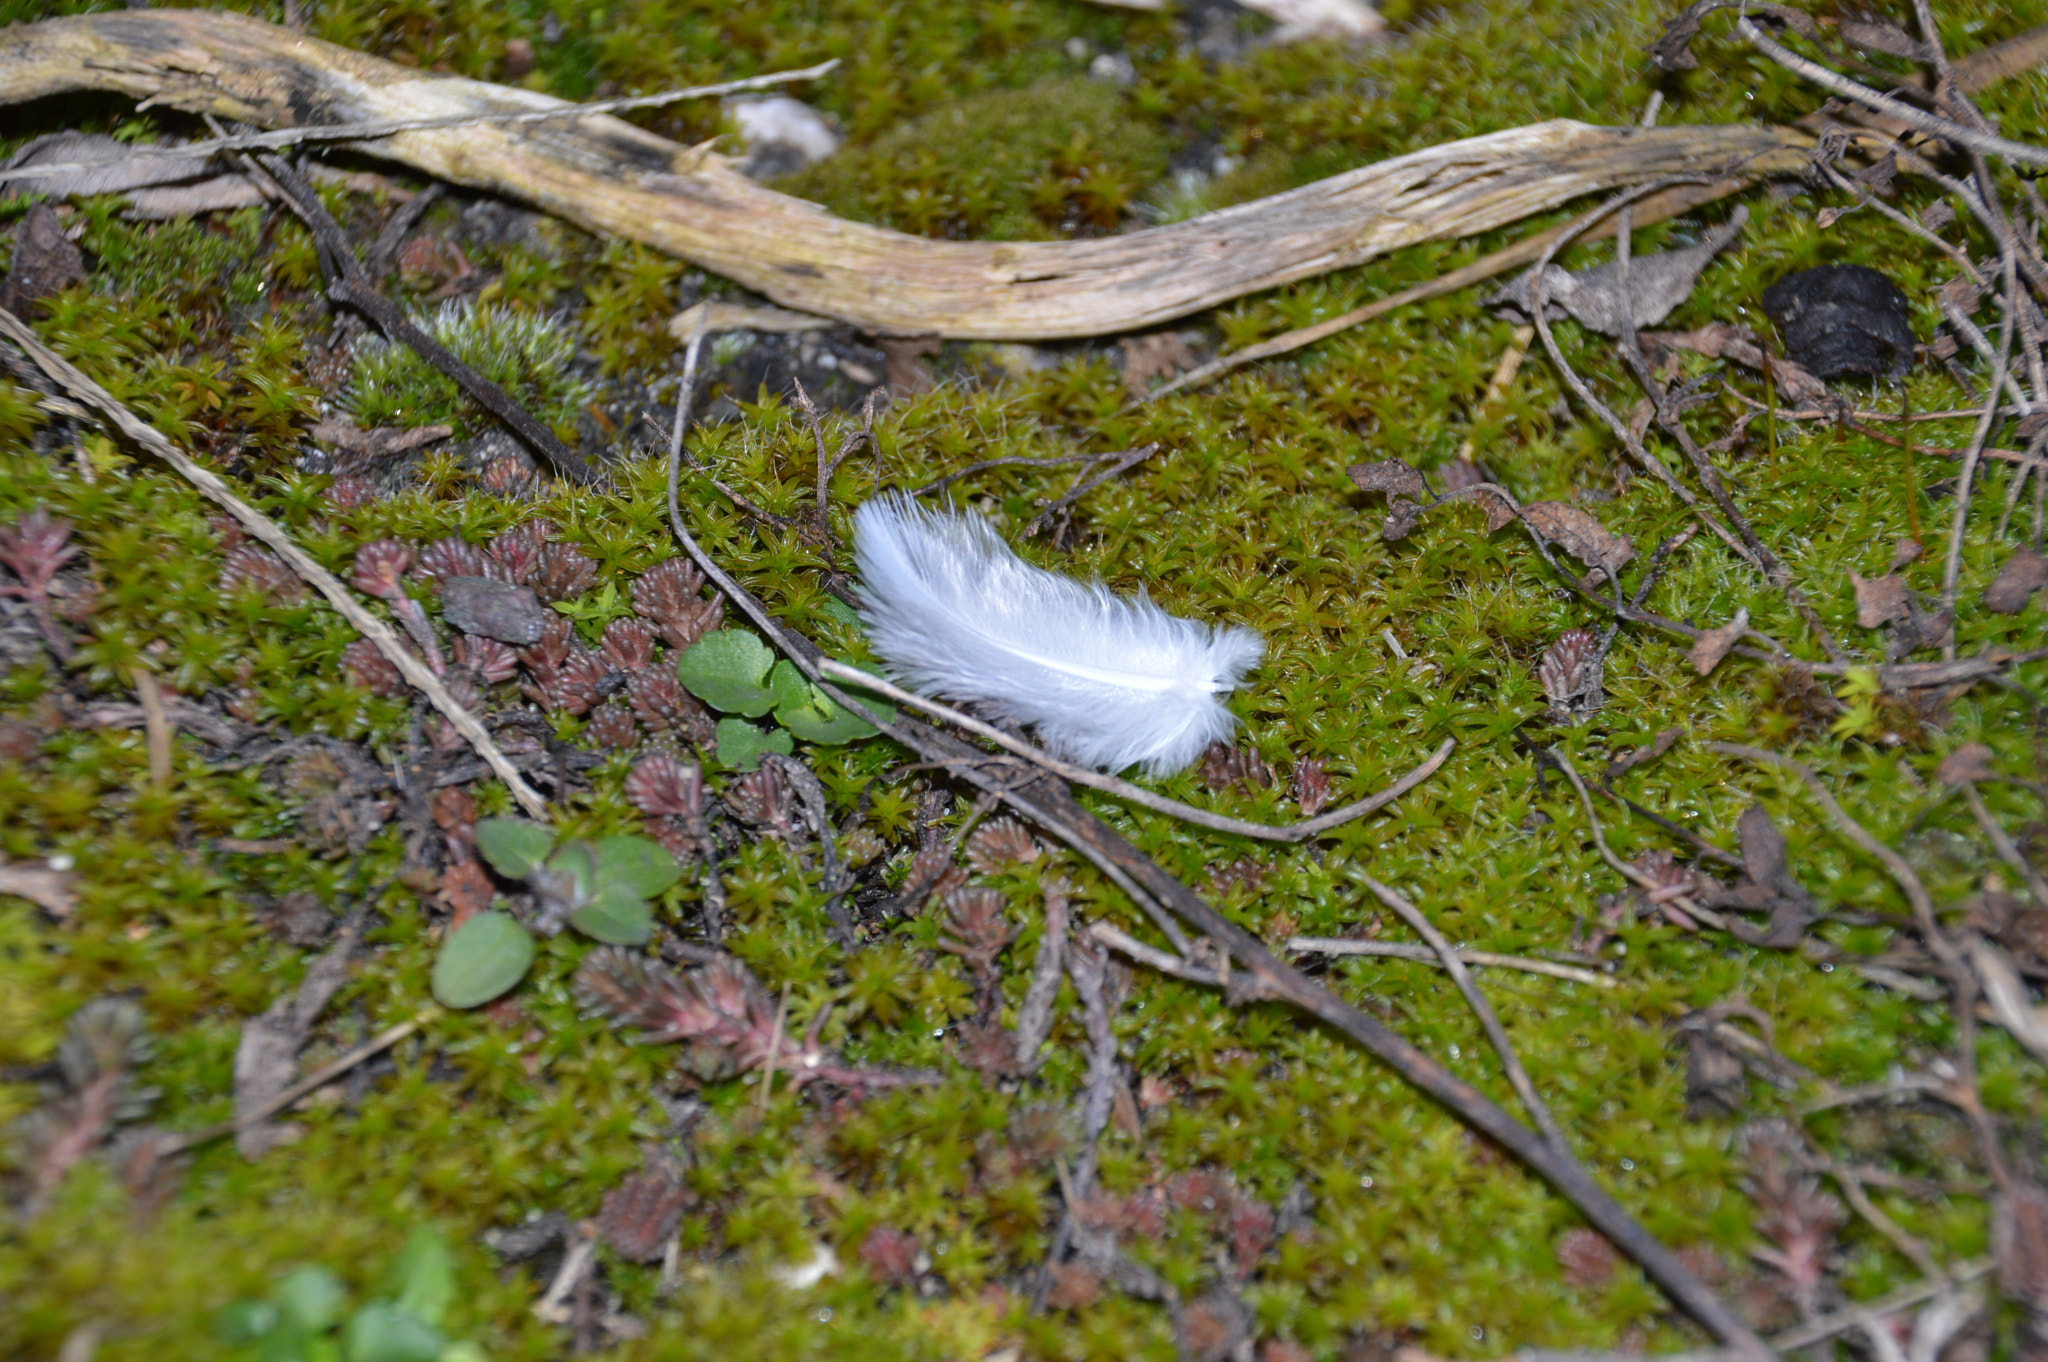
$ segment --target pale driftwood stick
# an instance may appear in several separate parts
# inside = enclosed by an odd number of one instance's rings
[[[1286,941],[1286,950],[1297,953],[1339,956],[1392,958],[1417,963],[1441,965],[1439,954],[1428,947],[1406,943],[1346,938],[1306,937],[1296,936]],[[1458,959],[1473,967],[1494,967],[1547,976],[1609,990],[1617,986],[1612,978],[1591,970],[1538,959],[1455,948]]]
[[[145,424],[110,394],[42,343],[38,335],[10,312],[0,308],[0,332],[22,347],[47,374],[125,435],[165,461],[199,491],[231,514],[250,534],[274,550],[301,578],[318,590],[461,733],[531,817],[544,822],[549,818],[547,803],[502,752],[477,717],[458,703],[430,668],[403,645],[393,631],[352,596],[341,581],[305,553],[277,523],[236,495],[220,477],[192,460],[155,429]]]
[[[499,110],[434,118],[404,119],[293,128],[280,131],[223,136],[174,146],[140,144],[126,147],[117,158],[26,166],[1,172],[0,179],[10,183],[35,181],[142,159],[203,160],[224,152],[279,149],[310,142],[360,141],[413,132],[469,127],[487,123],[514,125],[651,108],[695,99],[710,98],[820,78],[841,65],[836,57],[812,67],[641,96],[520,111]]]
[[[1021,340],[1113,334],[1161,323],[1252,292],[1335,271],[1408,245],[1487,232],[1584,195],[1681,175],[1751,178],[1804,171],[1813,139],[1801,130],[1744,126],[1604,129],[1560,119],[1433,147],[1186,222],[1111,237],[1060,242],[970,243],[929,240],[835,218],[808,203],[754,185],[707,151],[688,149],[604,114],[518,125],[485,124],[407,132],[351,147],[457,183],[526,200],[591,230],[640,241],[729,277],[785,305],[890,333]],[[82,89],[103,89],[272,128],[556,109],[561,103],[531,92],[408,68],[235,14],[167,9],[106,12],[15,26],[0,53],[0,104]]]
[[[1432,775],[1446,761],[1456,742],[1446,738],[1429,758],[1384,790],[1359,801],[1289,825],[1267,825],[1216,814],[1149,791],[1118,778],[1067,763],[984,722],[948,706],[911,692],[855,667],[823,657],[815,664],[822,674],[872,692],[976,734],[1066,780],[1211,830],[1276,842],[1300,843],[1384,807]]]

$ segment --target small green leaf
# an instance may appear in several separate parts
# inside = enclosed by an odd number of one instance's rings
[[[393,1264],[391,1274],[392,1285],[397,1294],[397,1306],[429,1324],[438,1324],[455,1294],[455,1268],[453,1258],[444,1240],[431,1229],[422,1226],[411,1235]]]
[[[680,655],[677,663],[678,679],[692,694],[719,711],[752,717],[767,713],[775,701],[765,683],[775,656],[755,635],[739,630],[717,630],[703,636],[699,641]]]
[[[319,1334],[339,1323],[347,1292],[336,1276],[324,1266],[310,1265],[292,1272],[277,1284],[271,1297],[285,1321],[308,1334]]]
[[[630,889],[643,898],[653,898],[681,879],[682,872],[669,852],[659,844],[647,838],[627,835],[599,839],[594,844],[596,860],[596,879],[599,886],[619,885]]]
[[[598,865],[594,845],[587,841],[577,840],[563,845],[547,862],[544,871],[531,877],[529,883],[538,892],[571,908],[587,903],[598,887]]]
[[[441,1331],[407,1310],[388,1302],[374,1302],[359,1309],[349,1320],[343,1335],[344,1354],[348,1362],[436,1362],[448,1342]]]
[[[326,1341],[310,1335],[286,1321],[260,1339],[255,1350],[258,1362],[313,1362],[316,1353]]]
[[[653,925],[652,911],[643,898],[624,885],[603,886],[590,902],[568,916],[568,923],[579,931],[603,943],[615,945],[636,945],[644,943],[651,936]]]
[[[719,721],[716,729],[718,761],[724,766],[739,772],[751,772],[758,769],[759,759],[764,753],[775,752],[787,755],[793,751],[793,743],[788,732],[781,730],[765,730],[739,719],[727,718]]]
[[[239,1300],[231,1303],[222,1309],[216,1320],[216,1335],[222,1342],[231,1346],[241,1346],[257,1341],[277,1328],[281,1318],[280,1309],[270,1302]]]
[[[858,627],[862,622],[858,613],[837,598],[827,596],[820,604],[819,613],[838,622],[851,626]]]
[[[554,833],[540,824],[521,819],[494,817],[481,820],[476,825],[477,848],[492,867],[507,878],[523,879],[546,858],[555,841]]]
[[[453,1009],[474,1008],[501,996],[517,984],[531,965],[536,950],[529,931],[502,912],[484,912],[470,918],[444,940],[432,972],[432,992],[439,1003]]]
[[[436,1362],[488,1362],[488,1356],[479,1345],[469,1340],[458,1340],[447,1345]]]
[[[786,660],[776,664],[770,676],[770,689],[776,698],[775,720],[799,739],[824,745],[839,745],[875,736],[878,729],[842,708],[820,689],[806,681],[793,665]],[[885,719],[894,718],[894,708],[880,701],[862,696],[864,704]]]

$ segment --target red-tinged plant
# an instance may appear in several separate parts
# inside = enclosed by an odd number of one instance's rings
[[[821,1012],[803,1037],[790,1037],[779,1021],[776,1007],[744,964],[724,954],[683,974],[622,948],[602,947],[588,954],[574,979],[574,995],[587,1010],[638,1031],[643,1044],[683,1043],[691,1047],[685,1066],[699,1077],[720,1077],[767,1068],[772,1056],[775,1072],[787,1074],[792,1086],[800,1088],[819,1079],[854,1088],[892,1087],[929,1081],[928,1076],[842,1067],[817,1040],[827,1015]]]
[[[702,770],[698,763],[666,754],[656,754],[637,763],[625,781],[625,793],[629,801],[645,815],[688,818],[701,817],[704,807]]]
[[[630,589],[635,612],[651,623],[666,643],[679,650],[687,648],[720,625],[723,613],[723,596],[701,597],[705,579],[686,559],[674,558],[657,565],[634,582]]]
[[[14,526],[0,526],[0,562],[18,579],[15,584],[0,583],[0,595],[13,596],[26,602],[46,642],[60,659],[70,657],[71,645],[57,625],[51,611],[49,587],[66,564],[78,554],[77,547],[68,543],[75,529],[70,522],[50,517],[40,506],[24,515]]]

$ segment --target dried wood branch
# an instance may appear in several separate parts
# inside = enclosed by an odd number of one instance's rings
[[[1142,329],[1250,293],[1343,268],[1408,245],[1481,233],[1589,194],[1681,175],[1741,179],[1803,171],[1813,139],[1801,130],[1736,126],[1604,129],[1560,119],[1433,147],[1185,222],[1101,239],[1043,243],[966,243],[929,240],[834,218],[812,204],[753,185],[710,151],[685,148],[605,114],[521,124],[480,123],[342,144],[457,183],[526,200],[591,230],[640,241],[734,279],[784,305],[896,334],[1023,340],[1098,335]],[[274,128],[559,109],[560,102],[531,92],[408,68],[241,16],[201,11],[139,10],[54,19],[15,28],[0,58],[0,104],[91,88]]]

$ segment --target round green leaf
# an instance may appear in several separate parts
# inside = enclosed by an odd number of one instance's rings
[[[344,1354],[348,1362],[436,1362],[446,1344],[446,1338],[439,1330],[410,1312],[388,1302],[374,1302],[359,1309],[350,1319],[343,1335]]]
[[[775,720],[801,740],[826,745],[838,745],[875,736],[878,729],[841,707],[820,689],[806,681],[793,665],[785,660],[777,664],[771,673],[770,688],[776,697]],[[885,718],[893,718],[895,710],[884,702],[862,695],[861,699],[868,708]]]
[[[335,1274],[323,1266],[309,1265],[292,1272],[277,1284],[271,1298],[286,1322],[309,1334],[319,1334],[339,1322],[346,1297],[346,1290]]]
[[[757,636],[741,630],[718,630],[707,634],[677,658],[678,679],[694,696],[722,712],[751,716],[765,715],[775,702],[765,683],[775,656]]]
[[[716,729],[718,761],[723,765],[738,772],[751,772],[758,769],[760,757],[768,751],[788,755],[794,750],[790,733],[780,730],[765,730],[739,719],[727,718],[719,721]]]
[[[521,819],[494,817],[478,821],[475,831],[478,849],[492,868],[508,878],[523,879],[546,858],[555,841],[553,832],[540,824]]]
[[[603,943],[615,945],[640,945],[652,935],[653,921],[652,911],[644,899],[623,885],[609,885],[601,888],[591,901],[568,916],[568,923],[579,931]]]
[[[276,1329],[280,1321],[280,1309],[268,1302],[242,1300],[233,1302],[222,1309],[216,1321],[216,1335],[222,1342],[231,1346],[241,1346],[256,1341]]]
[[[682,872],[669,852],[659,844],[647,838],[627,835],[598,839],[594,844],[596,860],[596,881],[599,886],[619,885],[627,888],[644,898],[654,898],[682,878]]]
[[[455,1268],[452,1255],[445,1241],[431,1229],[423,1227],[414,1231],[392,1266],[391,1277],[399,1308],[430,1324],[438,1324],[455,1295]]]
[[[439,1003],[453,1009],[474,1008],[501,996],[517,984],[530,967],[535,953],[533,938],[525,928],[503,912],[484,912],[470,918],[444,940],[432,972],[432,992]]]

